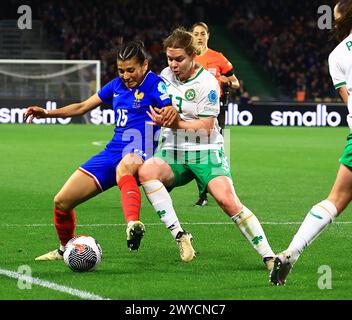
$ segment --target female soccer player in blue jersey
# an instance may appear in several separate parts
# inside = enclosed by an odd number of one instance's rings
[[[76,221],[74,208],[80,204],[117,184],[121,191],[122,206],[127,225],[127,245],[130,250],[137,250],[145,230],[144,225],[140,221],[140,215],[141,197],[136,178],[138,169],[146,159],[152,156],[157,145],[159,128],[146,124],[150,119],[146,112],[150,106],[162,108],[167,121],[171,121],[177,113],[173,107],[166,91],[166,86],[160,77],[148,70],[148,64],[147,55],[142,42],[135,41],[122,45],[118,52],[117,63],[119,76],[107,84],[98,92],[85,101],[68,105],[59,109],[49,111],[37,106],[30,107],[26,110],[25,118],[29,124],[33,118],[62,117],[80,116],[100,105],[104,102],[112,106],[115,112],[116,124],[113,137],[104,150],[80,166],[67,181],[54,199],[54,222],[60,242],[60,248],[36,258],[36,260],[56,260],[63,259],[63,252],[66,244],[74,235]]]

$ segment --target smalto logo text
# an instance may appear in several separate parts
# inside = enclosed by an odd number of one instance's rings
[[[0,108],[0,123],[5,124],[20,124],[24,123],[24,113],[26,112],[26,108],[15,107],[13,108]],[[33,119],[33,124],[56,124],[56,123],[65,125],[71,123],[71,118],[45,118],[41,119]],[[46,104],[45,109],[49,111],[50,110],[55,110],[57,107],[57,102],[47,101]]]
[[[252,124],[253,120],[253,114],[249,111],[247,110],[239,111],[238,104],[229,103],[228,110],[225,112],[226,116],[226,120],[225,120],[227,125],[235,125],[248,126]]]
[[[327,112],[327,107],[324,105],[318,104],[315,111],[307,111],[303,112],[299,111],[273,111],[271,115],[271,124],[274,126],[305,126],[309,127],[316,126],[326,126],[335,127],[341,125],[341,115],[337,112]]]

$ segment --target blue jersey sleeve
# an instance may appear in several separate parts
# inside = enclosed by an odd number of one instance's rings
[[[165,83],[161,79],[158,81],[156,81],[153,87],[152,92],[153,100],[155,104],[154,107],[162,108],[168,105],[172,105],[172,103],[169,96],[167,92],[167,87]]]
[[[116,78],[108,83],[98,91],[98,95],[101,100],[105,103],[109,105],[112,105],[114,90],[116,83]]]

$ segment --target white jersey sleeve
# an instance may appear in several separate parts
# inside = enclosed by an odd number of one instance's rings
[[[349,114],[347,117],[347,121],[352,133],[352,34],[351,34],[343,40],[331,53],[328,60],[329,64],[329,70],[335,89],[338,89],[344,86],[346,86],[349,94],[347,106],[348,108]]]
[[[346,74],[343,68],[339,62],[338,51],[333,51],[329,56],[328,62],[329,64],[329,70],[335,89],[337,89],[343,86],[346,86],[347,82],[347,80],[345,74]]]

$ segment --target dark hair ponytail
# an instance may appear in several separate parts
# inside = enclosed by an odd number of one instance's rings
[[[141,66],[147,58],[147,53],[145,49],[144,44],[142,41],[132,41],[125,44],[120,45],[118,49],[117,56],[117,60],[121,60],[123,61],[133,59],[134,57]]]
[[[340,14],[341,14],[340,18],[336,19],[334,22],[334,33],[338,41],[342,41],[343,40],[351,33],[352,27],[352,0],[338,0],[340,1],[336,1],[336,5],[338,5],[337,9]]]

